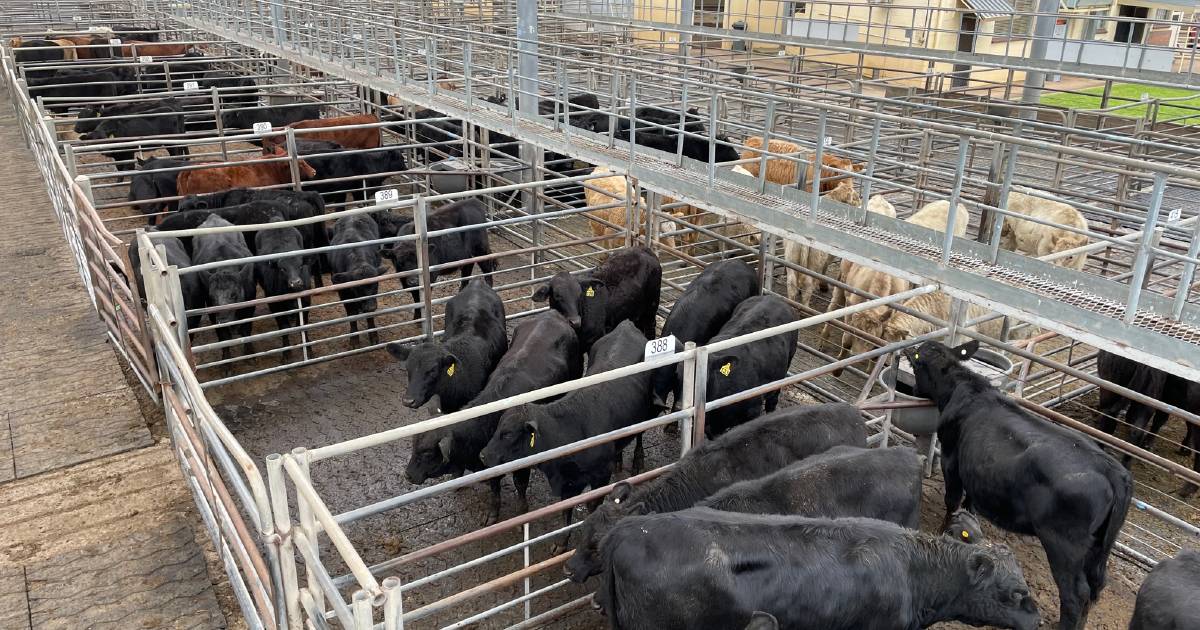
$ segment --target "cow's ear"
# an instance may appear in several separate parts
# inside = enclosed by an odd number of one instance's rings
[[[536,441],[536,437],[539,432],[539,425],[537,419],[528,419],[525,423],[526,434],[527,432],[530,436],[530,448],[533,448]]]
[[[598,279],[590,278],[587,278],[580,280],[581,289],[585,297],[595,297],[598,291],[606,286],[604,282]]]
[[[339,284],[351,281],[353,278],[351,274],[347,272],[340,272],[332,274],[331,279],[334,284]]]
[[[550,288],[549,284],[543,284],[536,289],[531,299],[536,302],[545,302],[549,299],[550,293]]]
[[[975,585],[981,584],[992,576],[995,570],[995,562],[988,554],[982,551],[976,551],[969,556],[968,561],[968,570],[970,575],[971,583]]]
[[[443,462],[448,463],[450,462],[452,456],[453,444],[453,439],[452,435],[447,435],[438,441],[438,448],[442,456]]]
[[[387,344],[386,347],[387,351],[392,357],[401,362],[405,362],[410,354],[411,349],[409,346],[393,342]]]
[[[440,368],[444,371],[447,376],[453,377],[460,367],[458,358],[452,353],[446,352],[441,358]]]
[[[750,621],[744,630],[778,630],[779,626],[775,617],[768,613],[761,611],[755,611],[752,615]]]
[[[629,483],[622,481],[615,485],[609,496],[614,504],[619,504],[627,500],[631,494],[632,488]]]
[[[373,275],[379,276],[384,275],[388,273],[387,269],[385,265],[379,265],[375,270],[375,274]]]
[[[960,361],[965,361],[973,357],[978,350],[980,345],[978,340],[972,340],[952,349],[953,356]]]

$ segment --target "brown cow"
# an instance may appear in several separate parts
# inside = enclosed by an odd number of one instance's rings
[[[298,139],[333,142],[350,149],[373,149],[381,146],[381,129],[377,127],[367,128],[334,130],[297,134]],[[286,128],[307,129],[380,123],[379,117],[373,114],[363,114],[330,118],[305,120],[289,124]],[[263,150],[269,150],[286,142],[286,136],[263,137]]]
[[[182,196],[223,191],[243,187],[247,188],[271,186],[291,182],[291,172],[289,162],[285,161],[266,162],[266,158],[246,160],[238,164],[204,169],[182,171],[177,177],[177,194]],[[298,162],[301,179],[310,179],[316,176],[315,170],[304,160]],[[287,157],[286,151],[276,147],[272,157]]]

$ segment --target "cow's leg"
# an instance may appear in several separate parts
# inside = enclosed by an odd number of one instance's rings
[[[413,304],[418,305],[414,310],[413,320],[420,320],[422,317],[421,300],[419,288],[413,288],[409,291]]]
[[[1084,571],[1084,557],[1087,553],[1086,536],[1074,537],[1062,535],[1057,530],[1050,532],[1037,532],[1045,550],[1052,574],[1060,593],[1060,616],[1058,630],[1084,630],[1090,604],[1090,589]]]
[[[526,468],[512,472],[513,483],[517,493],[519,502],[519,512],[524,513],[529,512],[528,496],[527,496],[531,473],[531,469]]]
[[[1129,401],[1121,395],[1111,391],[1101,388],[1099,398],[1098,408],[1097,427],[1109,434],[1114,434],[1117,426],[1117,421],[1120,414]]]
[[[1187,428],[1187,432],[1181,446],[1186,451],[1191,450],[1193,454],[1193,469],[1200,474],[1200,428],[1188,423]],[[1185,480],[1177,493],[1183,498],[1188,499],[1195,495],[1198,489],[1196,485]]]
[[[224,342],[229,341],[232,335],[227,327],[221,327],[216,329],[216,333],[219,341]],[[221,349],[221,358],[225,363],[231,359],[231,351],[229,346],[226,346]],[[222,374],[227,377],[233,372],[230,364],[226,363],[222,368]],[[214,319],[212,323],[216,323]]]
[[[350,339],[351,343],[355,348],[361,346],[361,340],[358,334],[357,320],[351,320],[349,323],[352,335]]]
[[[566,552],[569,547],[570,539],[570,531],[566,531],[561,538],[553,544],[550,552],[552,557]],[[561,500],[566,500],[578,496],[586,486],[582,485],[572,485],[563,489],[559,496]],[[573,518],[574,508],[563,511],[562,518],[562,528],[566,528],[571,525]],[[597,486],[594,482],[592,487],[600,487],[609,483],[605,481]],[[610,478],[606,474],[605,479]]]
[[[1149,406],[1134,402],[1130,404],[1125,418],[1130,426],[1129,442],[1133,445],[1143,449],[1148,449],[1153,439],[1153,435],[1149,429],[1155,410]],[[1123,464],[1128,468],[1132,465],[1133,456],[1127,453],[1122,460]]]
[[[461,266],[460,270],[460,291],[466,289],[469,282],[469,277],[474,266],[474,264],[469,264]]]
[[[481,525],[485,527],[496,523],[499,518],[501,503],[501,479],[499,476],[488,480],[490,492],[490,498],[489,511]]]
[[[631,465],[631,473],[634,475],[640,474],[644,468],[645,462],[645,458],[643,444],[643,433],[638,433],[635,438],[635,445],[632,464]],[[606,483],[600,485],[606,485]]]
[[[376,328],[375,318],[373,316],[366,319],[369,331],[368,336],[369,343],[374,344],[380,343],[380,338]]]
[[[188,155],[188,151],[186,146],[168,146],[166,149],[169,155],[176,157],[182,157]]]
[[[777,407],[780,397],[780,391],[776,390],[764,396],[765,404],[765,411],[769,413],[773,412]]]
[[[845,302],[845,292],[841,287],[835,286],[831,297],[831,301],[829,307],[829,311],[835,310],[842,307]],[[823,351],[826,342],[834,328],[831,322],[827,322],[822,329],[821,337],[819,341],[818,351]]]
[[[943,455],[941,461],[945,492],[944,499],[946,512],[941,531],[946,530],[949,526],[951,517],[963,502],[964,487],[957,471],[957,464],[953,457]]]
[[[497,263],[495,259],[487,259],[477,263],[480,270],[485,274],[484,279],[489,286],[493,286],[494,281],[493,276],[497,268]],[[483,251],[477,255],[485,255],[491,253],[487,251]]]

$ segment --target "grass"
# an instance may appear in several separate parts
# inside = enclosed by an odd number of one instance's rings
[[[1185,96],[1192,96],[1192,98],[1160,105],[1158,116],[1158,121],[1172,121],[1177,124],[1200,125],[1200,93],[1195,90],[1147,86],[1132,84],[1113,84],[1109,103],[1110,107],[1141,100],[1143,94],[1149,94],[1151,98],[1169,98]],[[1066,108],[1087,109],[1099,109],[1103,87],[1086,88],[1077,93],[1060,93],[1048,94],[1042,97],[1041,104]],[[1139,105],[1118,110],[1113,114],[1125,117],[1141,118],[1146,115],[1147,105]]]

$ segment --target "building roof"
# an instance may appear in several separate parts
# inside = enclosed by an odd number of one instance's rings
[[[1010,16],[1014,11],[1014,6],[1007,0],[961,0],[965,5],[974,10],[981,19],[992,19]]]

